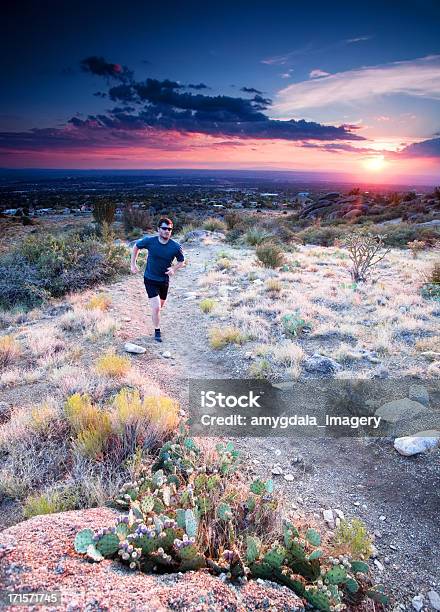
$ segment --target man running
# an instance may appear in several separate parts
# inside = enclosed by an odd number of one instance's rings
[[[168,292],[170,276],[174,275],[175,271],[184,266],[184,257],[181,245],[170,237],[173,229],[173,222],[168,218],[160,218],[158,225],[158,236],[147,236],[137,241],[133,248],[131,259],[131,272],[135,274],[140,271],[136,264],[139,249],[148,249],[148,255],[144,275],[144,283],[150,301],[152,320],[155,330],[154,337],[156,341],[162,342],[160,326],[160,310],[164,307]],[[174,258],[178,259],[176,264],[171,265]]]

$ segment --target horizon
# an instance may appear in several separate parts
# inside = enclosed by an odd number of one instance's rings
[[[331,7],[320,1],[315,7],[293,6],[277,0],[269,7],[257,1],[250,11],[245,2],[207,7],[197,0],[184,7],[175,0],[151,8],[136,0],[125,13],[117,1],[93,0],[88,5],[87,29],[80,11],[72,11],[67,22],[63,8],[53,1],[39,8],[29,0],[6,9],[11,26],[0,41],[4,93],[0,106],[0,165],[7,170],[58,170],[133,171],[137,170],[291,172],[345,175],[349,183],[437,185],[440,181],[440,56],[437,27],[440,5],[433,0],[404,0],[399,6],[399,19],[396,23],[395,3],[376,0],[366,8],[344,0]],[[29,18],[24,25],[21,18],[24,7]]]

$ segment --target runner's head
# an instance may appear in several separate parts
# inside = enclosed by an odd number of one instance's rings
[[[163,217],[159,220],[158,227],[158,232],[160,237],[164,240],[168,240],[170,239],[173,228],[173,222],[168,218]]]

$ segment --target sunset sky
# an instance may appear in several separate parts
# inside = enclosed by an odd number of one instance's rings
[[[345,173],[356,180],[384,182],[414,181],[440,185],[440,3],[436,0],[348,2],[240,1],[215,3],[195,1],[132,2],[19,1],[6,0],[1,22],[0,168],[130,168],[271,169]]]

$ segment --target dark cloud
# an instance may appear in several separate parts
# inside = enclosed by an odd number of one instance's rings
[[[252,87],[251,88],[247,87],[243,87],[239,90],[247,93],[262,94],[263,92]]]
[[[107,96],[108,95],[104,92],[97,91],[99,92],[95,92],[93,95],[97,97],[106,98]]]
[[[96,75],[123,81],[129,80],[133,78],[133,72],[124,67],[119,64],[109,63],[103,57],[91,56],[82,60],[80,64],[82,70]]]
[[[198,83],[200,84],[188,84],[188,86],[187,87],[191,89],[196,90],[210,89],[207,85],[203,83]]]
[[[401,154],[406,157],[440,157],[440,137],[431,139],[409,145],[402,150]]]

